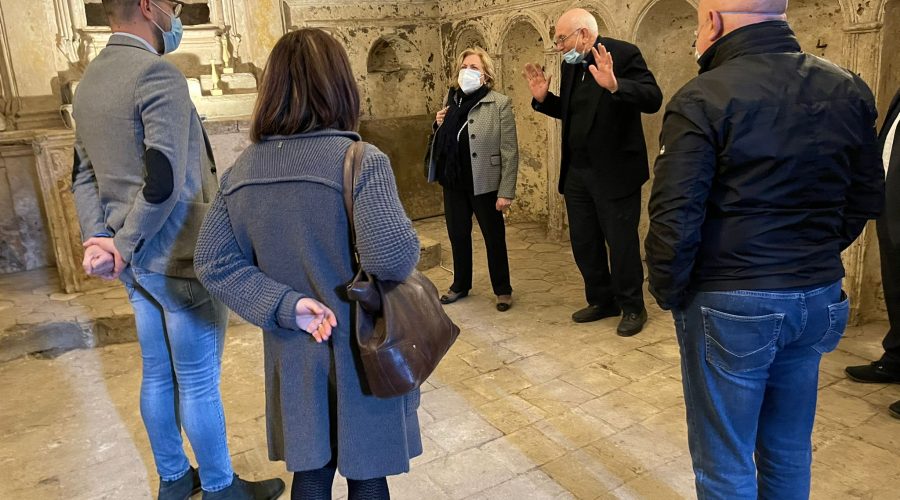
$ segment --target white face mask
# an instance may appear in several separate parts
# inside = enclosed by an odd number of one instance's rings
[[[462,91],[466,94],[470,94],[476,91],[482,87],[482,73],[473,69],[465,68],[460,70],[458,78],[458,83]]]

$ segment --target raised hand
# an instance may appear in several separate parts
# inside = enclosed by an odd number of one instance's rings
[[[592,51],[595,63],[588,68],[590,72],[597,84],[613,93],[618,90],[618,85],[616,77],[614,73],[613,58],[612,54],[608,52],[601,43],[598,48],[593,46]]]
[[[541,66],[537,64],[527,63],[522,74],[528,82],[530,91],[535,99],[540,103],[544,101],[549,91],[550,83],[552,79],[552,75],[549,77],[545,76],[544,72]]]
[[[314,337],[317,343],[321,343],[326,341],[330,338],[333,328],[337,326],[337,321],[333,312],[327,307],[319,301],[309,298],[303,298],[297,302],[295,309],[297,326],[302,329]]]

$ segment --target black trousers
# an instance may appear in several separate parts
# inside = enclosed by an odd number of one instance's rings
[[[477,220],[485,242],[489,271],[494,295],[508,295],[512,293],[505,235],[505,227],[502,213],[496,210],[497,191],[476,196],[470,191],[443,188],[445,216],[453,256],[454,280],[450,288],[455,292],[469,291],[472,286],[473,259],[472,254],[472,219],[473,213]]]
[[[883,340],[883,347],[885,351],[882,360],[891,371],[900,371],[900,243],[892,242],[886,224],[883,220],[879,219],[877,225],[881,263],[881,270],[884,293],[890,328]]]
[[[641,210],[641,190],[623,198],[606,199],[599,188],[610,179],[600,179],[596,172],[590,169],[570,168],[566,177],[564,192],[569,222],[570,236],[575,261],[584,279],[586,299],[590,305],[609,306],[616,304],[624,313],[639,312],[644,308],[643,293],[643,268],[641,260],[638,227]]]

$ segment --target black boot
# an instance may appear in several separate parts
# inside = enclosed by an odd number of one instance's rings
[[[900,419],[900,401],[896,401],[896,402],[891,405],[890,404],[889,410],[890,414],[894,417]]]
[[[285,484],[281,479],[277,478],[255,482],[247,481],[241,479],[235,474],[232,484],[226,488],[222,490],[214,492],[203,491],[203,500],[275,500],[285,491]]]
[[[160,480],[158,495],[158,500],[188,500],[192,496],[201,491],[201,484],[198,472],[194,467],[190,467],[189,471],[177,480],[169,481]]]

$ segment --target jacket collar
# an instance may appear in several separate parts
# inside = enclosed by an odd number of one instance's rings
[[[136,48],[150,52],[156,55],[160,55],[154,50],[150,50],[150,46],[149,42],[139,40],[135,37],[130,36],[118,33],[111,36],[106,46],[126,46]]]
[[[288,135],[275,135],[263,137],[261,141],[265,142],[279,140],[289,140],[306,138],[327,137],[345,137],[357,141],[361,140],[361,136],[356,132],[336,130],[337,129],[322,129],[300,134]]]
[[[768,21],[739,28],[718,40],[698,59],[701,74],[716,68],[731,60],[742,56],[772,53],[782,53],[801,52],[801,48],[794,33],[786,21]]]

